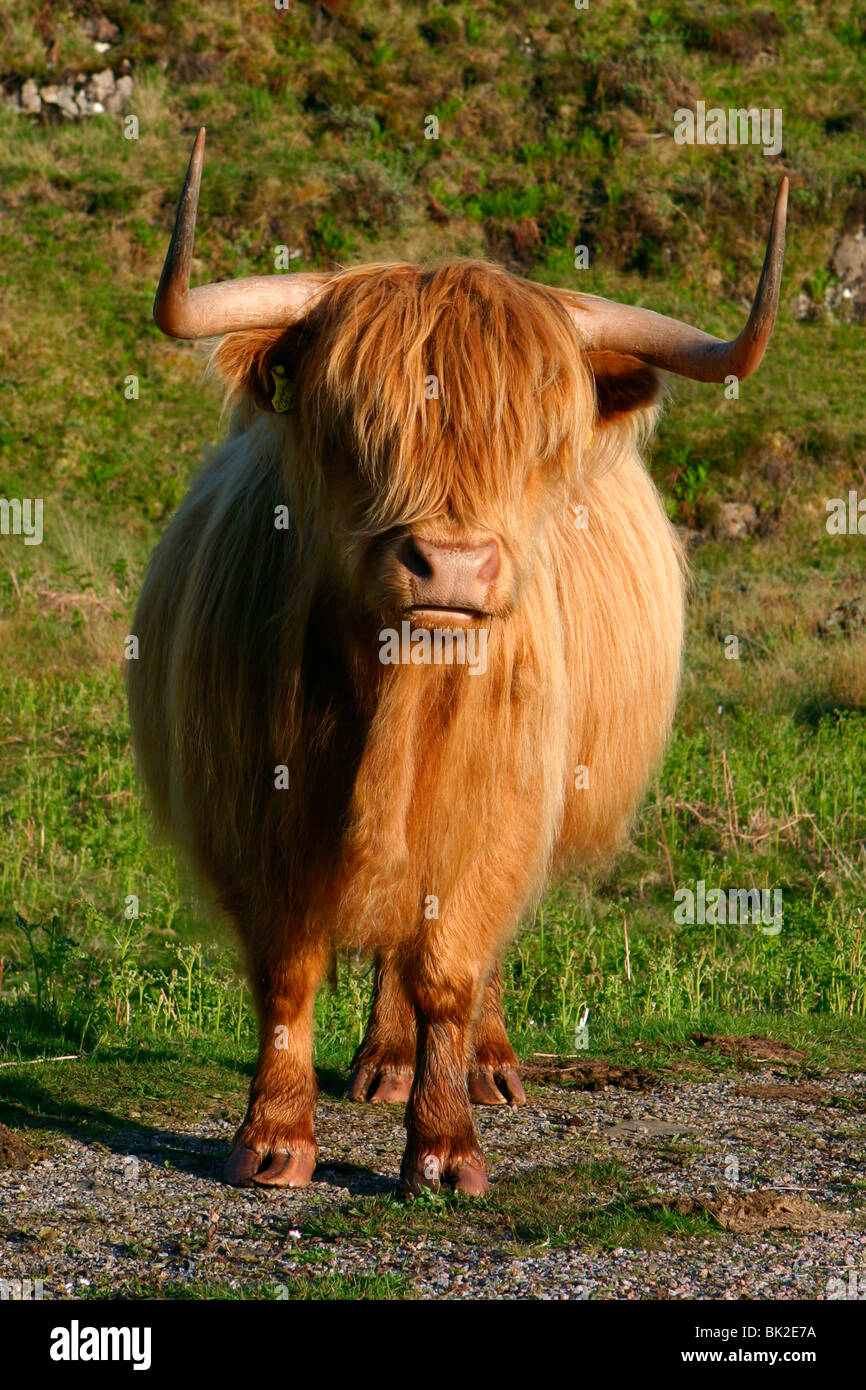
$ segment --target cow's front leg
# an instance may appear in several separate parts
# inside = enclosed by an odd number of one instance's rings
[[[376,959],[376,983],[370,1016],[363,1041],[353,1058],[352,1073],[345,1095],[353,1101],[388,1102],[406,1103],[410,1094],[415,1064],[416,1046],[415,1013],[406,995],[394,953],[384,951]]]
[[[247,1114],[235,1137],[233,1149],[224,1171],[224,1180],[237,1186],[252,1182],[264,1185],[299,1187],[309,1183],[316,1165],[317,1150],[314,1127],[317,1088],[313,1064],[312,1037],[314,998],[325,968],[327,956],[325,943],[267,945],[252,943],[249,947],[251,982],[255,996],[259,1026],[259,1057],[251,1085]]]
[[[415,1007],[417,1036],[416,1070],[405,1118],[407,1142],[401,1168],[402,1180],[413,1194],[424,1188],[437,1191],[444,1185],[471,1195],[483,1195],[488,1187],[485,1164],[474,1129],[466,1077],[471,1045],[472,1024],[484,983],[484,971],[455,973],[448,978],[437,977],[422,964],[408,972],[406,987]]]

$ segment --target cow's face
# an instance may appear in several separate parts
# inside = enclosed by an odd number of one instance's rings
[[[631,432],[659,395],[655,367],[713,383],[745,378],[759,365],[772,330],[780,291],[788,185],[784,178],[777,194],[760,281],[745,329],[729,343],[646,309],[522,282],[487,264],[460,261],[429,272],[409,266],[369,266],[345,273],[257,277],[190,288],[189,279],[205,148],[204,129],[196,138],[153,310],[157,324],[172,336],[197,339],[224,333],[215,361],[246,402],[234,426],[268,425],[280,457],[301,545],[328,565],[329,578],[364,609],[381,613],[412,612],[418,622],[485,621],[512,613],[544,545],[545,519],[577,493],[583,477],[615,460],[617,449],[604,447],[612,424],[631,416]]]
[[[215,361],[245,402],[234,424],[270,427],[302,545],[327,564],[330,579],[369,612],[411,611],[420,622],[487,620],[512,613],[544,546],[545,520],[556,507],[564,508],[593,470],[615,464],[622,417],[630,417],[630,434],[659,395],[655,367],[711,383],[745,378],[759,365],[772,330],[780,291],[788,185],[782,179],[770,225],[767,252],[749,320],[731,343],[643,308],[526,283],[484,263],[458,262],[427,272],[409,266],[368,266],[332,276],[321,273],[267,276],[190,288],[189,280],[205,144],[203,128],[196,138],[153,310],[157,324],[172,336],[197,339],[224,333]]]
[[[228,377],[243,387],[281,441],[285,481],[295,515],[327,540],[328,575],[355,604],[381,617],[411,616],[417,626],[484,623],[511,615],[545,547],[545,526],[553,510],[564,511],[584,480],[604,462],[603,433],[622,413],[645,410],[659,393],[655,372],[635,361],[610,354],[584,355],[571,320],[549,292],[483,263],[458,262],[427,273],[411,266],[369,267],[337,277],[311,313],[283,333],[234,334],[218,348],[217,360]]]

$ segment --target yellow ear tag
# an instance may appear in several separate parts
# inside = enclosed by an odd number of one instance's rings
[[[283,413],[291,409],[295,402],[295,390],[294,383],[286,379],[286,371],[284,366],[278,364],[272,368],[272,375],[274,383],[274,390],[272,398],[272,405],[275,412]]]

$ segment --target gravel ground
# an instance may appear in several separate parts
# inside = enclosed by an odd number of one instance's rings
[[[759,1075],[666,1085],[645,1094],[612,1089],[589,1093],[554,1085],[536,1086],[524,1110],[476,1108],[476,1117],[493,1182],[593,1157],[619,1160],[632,1180],[668,1197],[772,1191],[806,1197],[823,1210],[816,1229],[666,1238],[661,1249],[525,1248],[495,1240],[489,1249],[441,1221],[441,1236],[390,1232],[367,1241],[348,1235],[330,1241],[297,1232],[311,1212],[343,1207],[368,1194],[394,1195],[403,1137],[400,1107],[358,1106],[322,1097],[319,1108],[320,1165],[313,1185],[301,1192],[226,1188],[216,1179],[237,1119],[222,1111],[186,1128],[116,1136],[111,1147],[62,1137],[48,1156],[25,1168],[0,1172],[0,1279],[41,1279],[43,1298],[77,1297],[94,1285],[118,1287],[125,1281],[233,1281],[273,1297],[271,1285],[328,1273],[398,1275],[422,1298],[743,1298],[770,1299],[823,1298],[842,1286],[866,1299],[866,1228],[859,1208],[866,1186],[863,1139],[866,1126],[866,1074],[833,1074],[788,1098],[742,1095],[747,1086],[788,1082],[784,1073],[763,1067]]]

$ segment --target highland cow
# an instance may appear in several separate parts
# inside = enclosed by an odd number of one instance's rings
[[[658,412],[662,369],[707,382],[744,377],[759,364],[774,322],[781,275],[787,183],[779,191],[758,291],[745,330],[730,344],[653,312],[522,280],[489,263],[460,261],[429,269],[390,263],[323,274],[276,275],[188,288],[204,145],[198,134],[153,312],[162,331],[181,338],[220,337],[213,356],[234,405],[229,440],[200,476],[155,552],[134,620],[141,656],[130,665],[129,700],[137,757],[160,823],[179,843],[241,935],[259,1020],[260,1048],[247,1110],[224,1174],[232,1184],[306,1185],[316,1165],[313,999],[337,947],[374,954],[378,985],[348,1091],[353,1100],[404,1101],[407,1139],[401,1174],[409,1190],[442,1184],[476,1195],[488,1187],[470,1103],[519,1103],[525,1098],[501,1011],[498,960],[547,883],[610,857],[618,846],[666,741],[678,692],[685,578],[678,541],[638,451]],[[409,622],[413,633],[486,632],[484,671],[457,660],[381,660],[381,633]]]

